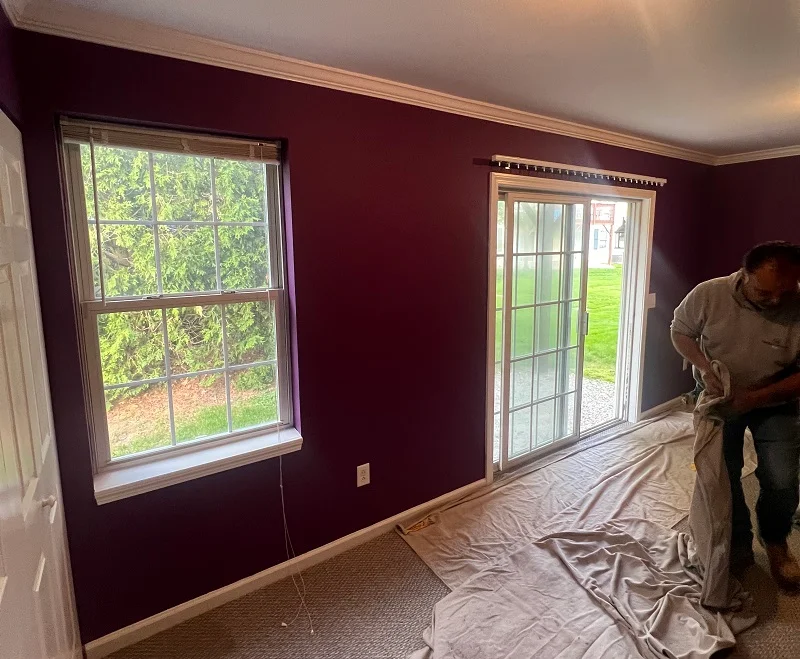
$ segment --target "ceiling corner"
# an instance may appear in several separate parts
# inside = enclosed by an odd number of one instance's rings
[[[27,6],[32,0],[0,0],[0,3],[3,7],[12,24],[16,27],[21,27],[20,23],[21,23],[23,14]]]

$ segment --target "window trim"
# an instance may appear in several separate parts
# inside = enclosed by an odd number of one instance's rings
[[[101,503],[121,497],[102,494],[109,479],[104,474],[127,472],[134,483],[141,479],[135,472],[156,473],[153,463],[174,463],[175,474],[183,474],[178,480],[163,473],[157,479],[163,485],[125,487],[128,496],[185,480],[226,469],[299,449],[303,439],[293,426],[291,363],[288,321],[284,227],[279,163],[264,161],[266,176],[265,187],[266,231],[270,246],[270,289],[223,290],[182,294],[162,294],[145,297],[120,297],[96,299],[93,268],[88,235],[93,226],[88,217],[79,143],[59,135],[69,216],[71,259],[79,316],[78,328],[85,402],[87,406],[90,443],[97,501]],[[276,354],[274,359],[277,381],[277,421],[261,426],[228,432],[215,437],[204,437],[117,458],[111,458],[96,318],[101,313],[243,303],[251,301],[272,302],[275,321]],[[219,222],[215,214],[210,221],[186,223],[196,226],[213,226],[217,245],[217,226],[232,224]],[[215,453],[226,457],[216,469],[206,463]],[[159,222],[155,216],[152,220],[134,223],[152,226],[174,222]],[[226,374],[237,365],[227,364],[216,370]],[[159,151],[155,145],[139,149]],[[120,473],[110,481],[119,484]],[[165,383],[169,376],[165,373],[162,379]]]

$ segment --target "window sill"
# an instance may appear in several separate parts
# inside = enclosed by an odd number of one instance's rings
[[[302,446],[302,438],[296,429],[288,428],[279,433],[272,433],[209,446],[177,455],[167,455],[161,459],[114,468],[95,475],[94,480],[95,499],[100,505],[234,468],[299,450]]]

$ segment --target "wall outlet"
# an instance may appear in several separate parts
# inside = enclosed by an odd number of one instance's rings
[[[370,483],[370,467],[369,463],[367,463],[357,467],[357,487],[361,487]]]

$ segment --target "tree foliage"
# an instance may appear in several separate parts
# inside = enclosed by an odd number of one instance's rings
[[[99,213],[105,297],[157,295],[159,277],[163,293],[204,292],[268,287],[270,274],[265,196],[265,168],[259,163],[96,146],[94,178],[89,146],[81,146],[81,152],[96,296],[101,294],[96,218]],[[101,316],[98,325],[104,384],[120,384],[164,376],[168,357],[172,374],[202,371],[223,366],[223,310],[217,305],[170,309],[165,312],[168,348],[165,352],[161,311],[120,312]],[[275,322],[270,303],[251,302],[225,306],[224,315],[229,364],[246,364],[275,358]],[[272,367],[236,372],[234,386],[244,389],[270,386],[275,379]],[[141,387],[109,390],[108,402],[141,391]],[[154,229],[153,220],[169,223]]]

